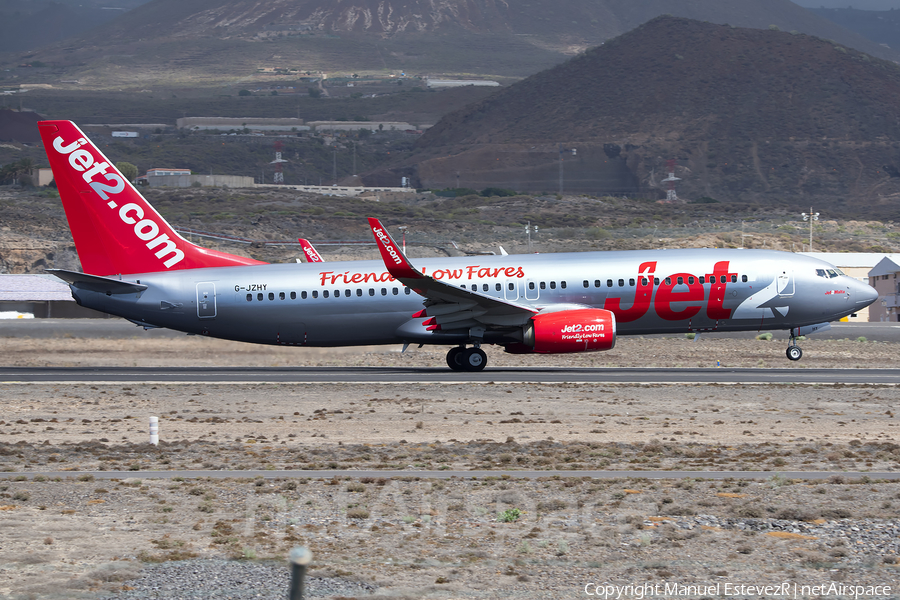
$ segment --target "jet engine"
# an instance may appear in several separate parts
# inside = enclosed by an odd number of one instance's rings
[[[552,312],[543,312],[536,315],[524,327],[522,344],[507,344],[506,351],[512,353],[544,353],[548,354],[611,350],[615,346],[616,336],[616,323],[614,314],[610,311],[602,309],[585,308]]]

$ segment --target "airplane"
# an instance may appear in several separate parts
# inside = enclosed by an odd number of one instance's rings
[[[368,221],[382,260],[270,264],[197,246],[178,235],[73,122],[44,120],[38,125],[84,271],[48,270],[67,283],[79,305],[126,318],[145,328],[164,327],[192,334],[254,343],[296,346],[344,346],[400,343],[449,346],[446,364],[455,371],[480,371],[488,361],[483,345],[497,345],[509,353],[546,354],[612,350],[619,335],[748,331],[781,329],[790,331],[786,357],[794,362],[803,356],[796,338],[829,328],[831,323],[876,301],[877,292],[824,261],[797,254],[767,250],[725,249],[692,249],[479,256],[422,259],[413,264],[377,218]]]
[[[299,238],[298,241],[300,244],[306,258],[309,263],[320,263],[325,262],[324,260],[314,247],[307,239]]]

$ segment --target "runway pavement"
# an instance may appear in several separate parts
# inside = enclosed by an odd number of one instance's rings
[[[69,368],[47,367],[1,367],[0,383],[135,383],[158,384],[200,383],[231,384],[288,383],[311,384],[334,383],[384,384],[528,383],[713,384],[795,384],[808,385],[861,384],[900,385],[900,369],[815,369],[793,368],[770,369],[730,368],[668,368],[664,369],[622,368],[488,368],[481,372],[453,372],[445,368],[364,367],[283,367],[275,368],[167,367],[75,367]]]
[[[286,470],[282,471],[266,470],[174,470],[170,471],[52,471],[0,472],[0,480],[21,477],[76,478],[88,475],[104,480],[133,478],[142,479],[172,479],[178,477],[187,479],[206,478],[220,479],[231,478],[317,478],[354,477],[389,478],[412,477],[424,479],[439,479],[462,478],[468,479],[492,477],[515,478],[585,477],[597,479],[630,478],[665,479],[766,479],[777,477],[787,479],[822,480],[839,475],[845,480],[865,478],[872,480],[900,480],[900,472],[780,471],[589,471],[581,470],[563,471],[553,470],[539,471],[527,470],[519,471],[501,470],[458,471],[444,470],[436,471],[414,470]]]

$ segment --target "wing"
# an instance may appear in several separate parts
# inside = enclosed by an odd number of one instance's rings
[[[412,315],[412,318],[431,317],[422,323],[430,331],[444,331],[456,329],[483,327],[487,329],[498,329],[518,327],[524,324],[537,313],[536,309],[446,283],[421,273],[409,261],[378,219],[369,217],[369,223],[387,270],[394,278],[425,298],[424,309]]]

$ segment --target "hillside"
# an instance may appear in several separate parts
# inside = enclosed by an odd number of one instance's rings
[[[576,156],[563,152],[565,191],[661,195],[666,159],[677,159],[680,195],[808,207],[808,202],[891,204],[900,192],[900,120],[900,67],[824,40],[784,32],[735,28],[670,17],[662,17],[571,60],[504,89],[479,102],[445,117],[419,140],[416,157],[404,165],[425,187],[466,186],[478,189],[489,186],[555,191],[559,184],[559,147],[578,150]]]
[[[354,0],[273,0],[264,4],[249,0],[198,0],[188,3],[172,0],[152,0],[89,32],[27,55],[9,54],[0,58],[0,66],[12,69],[4,77],[7,82],[76,80],[93,87],[130,86],[141,89],[151,85],[183,86],[216,83],[256,74],[265,69],[283,69],[286,80],[308,71],[363,73],[405,72],[417,75],[446,74],[517,78],[527,76],[665,13],[688,18],[758,28],[774,25],[834,40],[884,58],[900,60],[900,54],[857,35],[786,0],[532,0],[509,3],[496,0]],[[42,68],[18,67],[36,61]]]

